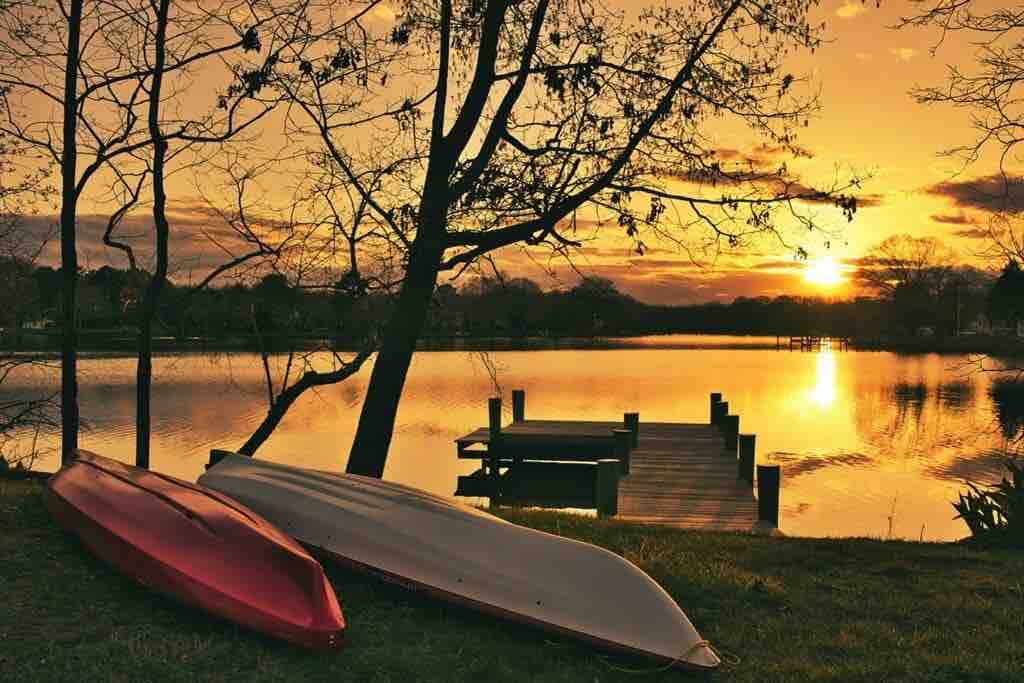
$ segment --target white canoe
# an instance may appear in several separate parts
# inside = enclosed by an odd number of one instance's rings
[[[581,639],[612,650],[651,657],[700,669],[716,668],[720,661],[673,599],[643,571],[620,556],[599,547],[515,525],[471,507],[410,487],[356,475],[340,475],[288,466],[230,454],[200,477],[199,483],[240,501],[298,540],[342,562],[458,604]]]

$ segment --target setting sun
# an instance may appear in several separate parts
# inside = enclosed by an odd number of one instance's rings
[[[807,281],[823,286],[833,286],[842,282],[842,277],[839,265],[830,257],[825,257],[814,261],[808,264],[805,270],[804,277]]]

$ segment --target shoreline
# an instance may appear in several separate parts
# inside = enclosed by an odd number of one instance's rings
[[[692,331],[666,332],[657,331],[600,336],[423,336],[417,343],[418,351],[495,351],[655,349],[702,350],[788,350],[789,335],[775,335],[752,333]],[[906,354],[969,354],[1007,356],[1024,356],[1024,338],[1006,336],[965,335],[944,337],[849,337],[849,351],[885,351]],[[259,352],[259,347],[251,338],[241,337],[180,339],[163,336],[153,338],[153,349],[158,352],[181,353]],[[88,354],[107,355],[134,354],[136,350],[135,338],[103,332],[86,333],[81,336],[79,351]],[[0,346],[4,352],[34,354],[59,359],[59,336],[48,333],[21,334],[22,339],[33,339],[30,343]],[[308,351],[329,347],[331,340],[323,335],[271,339],[270,353],[286,353],[290,347],[297,351]],[[358,344],[340,344],[338,350],[356,352]],[[681,336],[698,338],[684,341],[670,339]],[[717,339],[730,339],[724,343],[713,343]],[[699,338],[709,339],[709,343],[700,343]]]

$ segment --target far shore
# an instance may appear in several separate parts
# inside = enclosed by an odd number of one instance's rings
[[[521,335],[466,335],[462,334],[428,335],[421,337],[418,346],[420,350],[442,351],[616,349],[647,348],[676,349],[789,349],[789,338],[809,334],[686,330],[678,331],[626,331],[616,334],[581,336]],[[873,336],[835,335],[848,340],[850,350],[889,351],[901,353],[978,354],[1014,357],[1024,355],[1024,337],[966,334],[958,336]],[[246,334],[222,337],[194,337],[156,336],[153,341],[154,350],[166,352],[257,352],[260,348],[255,338]],[[86,353],[130,354],[135,352],[137,340],[130,329],[81,331],[79,348]],[[49,355],[59,353],[60,333],[56,330],[21,330],[16,338],[0,336],[0,349],[11,352],[39,352]],[[333,339],[325,333],[296,336],[268,336],[264,340],[272,352],[334,348]],[[340,350],[356,350],[359,345],[357,341],[345,341],[336,346]]]

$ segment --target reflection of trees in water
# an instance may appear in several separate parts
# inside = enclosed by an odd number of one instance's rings
[[[894,424],[897,430],[902,431],[904,422],[910,417],[916,426],[920,425],[922,418],[925,402],[928,396],[928,386],[922,382],[897,382],[892,387],[892,399],[897,409]]]
[[[969,470],[985,474],[993,467],[986,459],[974,464],[975,456],[997,449],[999,438],[977,422],[976,411],[968,410],[976,405],[976,380],[972,378],[946,378],[939,372],[929,372],[927,367],[918,372],[878,383],[866,381],[857,387],[853,416],[858,435],[868,447],[864,450],[881,462],[918,461],[928,474],[943,479],[961,479]]]
[[[989,394],[1004,437],[1008,440],[1019,440],[1024,437],[1024,380],[1019,377],[1003,377],[995,380],[990,387]]]
[[[940,384],[937,391],[937,398],[942,408],[953,410],[964,410],[973,406],[975,402],[975,387],[973,382],[966,380],[960,380],[958,381],[952,381]]]

